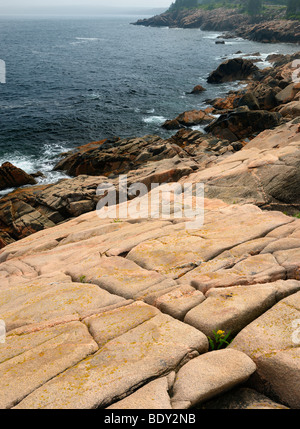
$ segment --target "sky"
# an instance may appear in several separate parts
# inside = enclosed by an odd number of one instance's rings
[[[140,9],[147,8],[168,8],[172,2],[172,0],[0,0],[0,13],[6,13],[10,12],[15,13],[27,11],[30,12],[35,10],[52,9],[50,10],[70,9],[70,11],[76,9],[84,8],[85,10],[90,9],[98,9],[117,8],[121,9],[132,8]]]

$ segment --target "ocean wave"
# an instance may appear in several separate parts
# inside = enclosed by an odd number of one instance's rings
[[[148,117],[143,117],[143,122],[150,124],[160,124],[166,121],[167,119],[163,116],[152,116]]]
[[[55,183],[62,179],[69,178],[69,176],[62,172],[58,171],[53,171],[53,167],[58,161],[60,154],[66,152],[71,149],[64,143],[58,143],[56,144],[44,144],[41,155],[31,155],[21,154],[20,152],[16,151],[12,153],[5,153],[0,158],[0,165],[6,162],[9,162],[29,174],[35,173],[39,171],[43,173],[43,177],[37,177],[36,180],[38,184],[44,184]],[[4,196],[15,189],[11,188],[0,191],[0,196]]]

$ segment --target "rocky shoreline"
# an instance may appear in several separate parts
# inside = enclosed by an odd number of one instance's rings
[[[268,19],[264,18],[253,18],[248,15],[240,13],[237,9],[232,9],[221,8],[210,11],[208,10],[198,9],[184,10],[164,13],[147,19],[141,19],[132,24],[137,25],[157,27],[184,28],[199,28],[204,31],[214,31],[227,32],[224,38],[238,37],[264,43],[300,43],[300,21],[282,19],[284,18],[277,14],[273,15],[269,14]]]
[[[293,61],[300,58],[300,54],[272,57],[273,67],[261,70],[244,58],[225,61],[209,78],[215,83],[242,79],[246,86],[222,99],[210,100],[210,107],[205,111],[184,112],[169,120],[177,131],[172,137],[149,136],[93,142],[62,155],[55,168],[74,176],[49,185],[33,185],[18,189],[0,200],[1,249],[0,256],[0,318],[6,323],[6,339],[0,346],[0,408],[29,409],[45,408],[160,409],[300,409],[300,355],[299,323],[300,317],[300,118],[300,84],[293,82]],[[96,193],[98,185],[108,180],[119,192],[119,177],[127,174],[128,185],[139,182],[146,185],[151,198],[151,183],[205,184],[204,225],[193,231],[186,230],[187,218],[100,219],[94,209],[103,196]],[[228,333],[229,346],[217,350],[216,331],[221,339]],[[189,128],[196,122],[205,124],[207,133]]]

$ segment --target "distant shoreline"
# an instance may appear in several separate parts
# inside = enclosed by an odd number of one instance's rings
[[[236,9],[230,9],[220,8],[209,11],[201,9],[184,10],[172,12],[166,12],[149,18],[141,19],[131,24],[152,27],[189,28],[200,29],[204,31],[217,31],[226,33],[225,38],[237,37],[263,43],[291,43],[300,44],[300,22],[291,20],[283,19],[283,17],[270,17],[271,20],[259,19],[254,22],[248,15],[241,13]]]

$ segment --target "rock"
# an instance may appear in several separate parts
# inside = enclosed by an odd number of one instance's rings
[[[172,119],[174,120],[167,120],[163,123],[162,127],[168,130],[176,130],[182,128],[184,128],[183,127],[177,119]]]
[[[30,175],[34,178],[39,178],[37,177],[46,178],[46,176],[40,171],[35,172],[37,173],[33,173]]]
[[[206,401],[217,395],[234,387],[246,381],[255,371],[256,367],[252,360],[242,353],[231,353],[235,350],[220,350],[207,353],[194,359],[188,363],[177,373],[173,388],[173,395],[171,399],[173,408],[187,408]]]
[[[288,409],[288,408],[280,404],[273,401],[267,397],[250,388],[237,388],[223,395],[219,398],[214,399],[203,404],[202,408],[205,409]]]
[[[266,111],[256,110],[250,110],[244,106],[242,107],[222,115],[212,123],[206,126],[205,130],[221,138],[231,141],[235,141],[249,137],[266,129],[269,129],[277,126],[280,124],[281,116],[279,113],[274,113]]]
[[[263,83],[256,85],[253,89],[253,94],[257,101],[260,109],[269,110],[275,109],[274,108],[278,106],[278,101],[276,98],[277,93],[280,92],[280,88],[276,89],[271,87],[270,86]]]
[[[300,31],[300,26],[298,21],[292,20],[279,19],[273,20],[269,19],[267,20],[253,25],[249,25],[240,29],[237,28],[236,31],[237,35],[252,40],[259,42],[268,43],[298,43],[299,39]]]
[[[272,130],[266,130],[253,139],[240,151],[235,153],[202,171],[195,172],[186,179],[181,180],[194,183],[205,183],[206,195],[211,198],[220,198],[229,203],[253,203],[261,207],[276,210],[280,209],[295,214],[299,213],[300,196],[297,189],[299,166],[299,138],[298,125],[289,122]]]
[[[226,205],[220,201],[206,200],[204,226],[189,232],[184,220],[152,219],[123,220],[99,219],[96,212],[90,212],[11,244],[0,252],[0,318],[6,321],[7,339],[0,349],[0,371],[5,379],[1,406],[11,408],[129,408],[135,404],[140,408],[186,408],[207,403],[246,381],[252,384],[258,377],[272,383],[272,391],[281,392],[291,386],[291,397],[298,398],[294,392],[297,381],[282,369],[287,361],[293,371],[297,371],[297,361],[286,354],[292,341],[288,324],[298,317],[296,308],[299,285],[300,220],[272,211],[263,211],[252,205]],[[235,293],[236,322],[242,329],[228,349],[208,353],[208,341],[205,334],[182,320],[183,316],[198,306],[205,306],[222,295],[223,289],[210,290],[205,296],[193,286],[199,276],[207,275],[207,286],[214,275],[223,284],[235,272],[239,287],[231,286],[226,294]],[[271,364],[274,356],[279,359],[280,380],[261,360],[261,353]],[[262,326],[266,328],[266,338],[252,333],[252,326],[270,314]],[[281,334],[281,324],[273,337],[271,328],[277,325],[277,320],[283,321],[288,329]],[[210,311],[211,323],[219,321],[216,306]],[[266,285],[266,279],[278,275],[285,279]],[[283,395],[276,402],[291,406]],[[248,352],[259,370],[248,379],[256,367],[247,356]],[[253,280],[253,285],[244,286],[244,278]],[[252,322],[244,328],[247,318],[251,314]],[[250,288],[261,292],[249,295]],[[279,304],[285,310],[277,313]],[[255,391],[262,391],[258,382]],[[240,346],[242,353],[233,349]],[[249,334],[242,336],[249,327]],[[268,147],[270,140],[263,142]],[[170,314],[162,314],[160,309]]]
[[[94,210],[98,202],[104,195],[97,195],[97,187],[107,181],[107,177],[101,176],[91,176],[81,175],[75,178],[62,180],[55,184],[39,185],[29,188],[20,189],[3,197],[0,201],[0,220],[1,230],[0,235],[3,246],[14,240],[20,239],[40,230],[51,227],[72,217]],[[137,149],[138,145],[138,139],[133,145],[135,153],[131,155],[136,158],[136,162],[141,167],[128,172],[128,186],[137,182],[145,183],[150,189],[151,183],[159,183],[176,181],[183,175],[189,174],[198,167],[193,158],[185,151],[174,141],[160,141],[160,145],[152,146],[152,155],[147,151],[145,160]],[[82,160],[83,152],[73,157],[74,168]],[[115,176],[108,181],[118,189],[119,187],[119,177]],[[199,148],[200,156],[204,156],[204,148]],[[67,159],[65,166],[73,170]],[[93,162],[93,154],[89,155],[91,163]],[[192,147],[198,148],[195,142]]]
[[[250,92],[248,92],[243,96],[242,96],[238,102],[238,107],[242,106],[246,106],[251,110],[259,110],[260,108],[259,102],[258,101],[254,94]]]
[[[214,44],[225,44],[225,42],[226,41],[222,40],[223,41],[219,40],[214,42],[216,43]]]
[[[282,116],[292,118],[296,118],[300,116],[300,101],[291,101],[279,109],[279,112]]]
[[[196,85],[191,92],[191,94],[198,94],[203,92],[207,90],[201,85]]]
[[[124,399],[106,408],[109,409],[156,409],[160,410],[164,409],[168,409],[172,410],[170,399],[168,392],[171,387],[169,380],[170,380],[170,376],[168,377],[163,377],[155,380],[149,383],[142,387],[132,394]],[[170,374],[172,376],[175,372]]]
[[[246,326],[274,305],[285,296],[280,293],[281,288],[287,289],[286,294],[292,294],[300,290],[300,283],[292,280],[285,281],[280,280],[273,283],[251,286],[241,286],[223,287],[216,289],[211,289],[207,292],[205,301],[196,306],[187,313],[183,321],[195,327],[213,339],[213,330],[219,329],[231,334],[231,338],[235,336]]]
[[[278,103],[283,104],[287,103],[293,100],[295,96],[300,90],[300,84],[298,83],[293,83],[291,84],[281,91],[276,95],[276,100],[277,98]]]
[[[299,372],[296,368],[298,367],[300,357],[299,340],[297,336],[298,321],[300,320],[300,305],[299,307],[300,291],[282,300],[269,310],[241,331],[231,344],[230,348],[241,350],[252,358],[257,366],[257,372],[251,383],[252,387],[256,386],[256,390],[272,398],[276,398],[281,403],[292,408],[299,408],[300,401],[299,398]]]
[[[199,28],[210,31],[226,31],[232,32],[227,36],[222,36],[222,38],[228,38],[239,37],[265,43],[299,43],[300,27],[298,21],[285,19],[285,11],[269,8],[267,12],[268,16],[253,22],[253,17],[247,14],[241,12],[237,9],[231,9],[221,8],[211,10],[193,9],[195,8],[170,11],[164,13],[147,19],[141,19],[134,23],[136,25],[159,27],[163,26],[185,28]]]
[[[171,291],[163,295],[161,295],[155,300],[153,304],[163,312],[169,314],[175,318],[181,320],[183,320],[187,312],[205,300],[205,297],[202,292],[196,290],[192,287],[188,285],[184,285],[180,287],[172,289]]]
[[[247,15],[239,13],[236,9],[220,8],[216,10],[190,9],[185,9],[177,11],[168,11],[162,14],[146,19],[139,20],[133,24],[138,25],[158,27],[163,26],[186,28],[201,28],[202,30],[215,31],[230,31],[241,25],[249,22],[249,18]]]
[[[113,141],[108,140],[101,143],[100,145],[84,148],[74,153],[72,152],[61,160],[55,167],[54,170],[61,170],[72,176],[76,176],[84,174],[98,176],[108,176],[111,174],[124,174],[136,167],[145,163],[145,159],[138,161],[138,157],[143,150],[148,154],[148,159],[155,160],[165,159],[171,156],[166,153],[172,151],[171,158],[176,154],[170,146],[165,146],[162,139],[158,136],[146,136],[142,138],[131,138]]]
[[[7,336],[5,347],[1,346],[0,357],[0,371],[2,382],[0,396],[0,405],[1,409],[13,407],[17,403],[21,401],[41,386],[63,371],[84,359],[98,350],[97,345],[90,335],[85,325],[76,321],[55,326],[42,328],[26,332],[19,331],[13,332]]]
[[[243,80],[248,78],[254,74],[258,69],[253,63],[252,61],[246,59],[238,58],[230,59],[225,61],[214,71],[210,75],[207,80],[208,83],[218,84],[218,83],[235,81],[236,80]]]
[[[15,409],[34,408],[79,409],[102,407],[108,406],[123,396],[128,395],[151,378],[162,375],[167,368],[174,369],[195,349],[203,353],[208,349],[205,336],[196,330],[192,331],[188,326],[165,315],[157,315],[152,319],[112,340],[91,356],[74,365],[33,392],[17,405]]]
[[[16,167],[10,163],[8,162],[2,164],[0,168],[0,190],[28,185],[36,184],[34,177],[28,174],[21,169]]]
[[[178,129],[182,127],[182,126],[187,127],[194,126],[192,125],[197,125],[210,122],[214,120],[214,117],[209,115],[205,112],[201,110],[195,110],[191,111],[188,111],[184,112],[179,115],[173,120],[167,120],[162,126],[163,128],[170,129]]]

